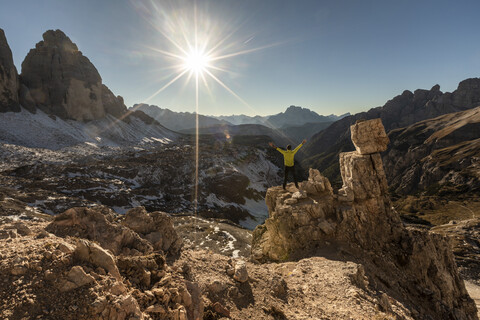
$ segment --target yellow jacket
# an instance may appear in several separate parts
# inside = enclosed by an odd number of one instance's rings
[[[300,148],[304,144],[300,144],[293,150],[284,150],[277,147],[276,150],[283,154],[284,158],[284,164],[289,167],[294,166],[294,156],[295,154]]]

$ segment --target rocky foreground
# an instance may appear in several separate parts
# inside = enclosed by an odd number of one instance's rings
[[[203,249],[185,249],[178,254],[180,240],[168,219],[162,222],[163,230],[150,232],[145,222],[167,217],[160,213],[147,213],[140,208],[128,213],[125,218],[115,222],[116,216],[108,209],[94,209],[76,208],[58,216],[53,222],[41,221],[24,221],[4,217],[0,234],[1,262],[0,318],[7,319],[264,319],[393,319],[395,314],[404,319],[413,319],[411,312],[392,297],[370,289],[362,266],[353,262],[330,260],[324,257],[313,257],[294,262],[258,264]],[[161,247],[168,255],[162,254]]]
[[[299,184],[301,189],[273,187],[268,190],[266,199],[270,218],[252,233],[228,223],[148,211],[139,206],[121,216],[105,206],[71,208],[54,218],[33,212],[2,214],[0,227],[0,318],[5,319],[310,319],[478,319],[475,303],[469,295],[457,267],[449,242],[441,233],[457,235],[453,245],[460,267],[472,294],[478,293],[475,254],[478,243],[478,233],[475,222],[453,224],[434,230],[437,234],[404,227],[389,201],[383,168],[378,152],[389,142],[379,121],[358,123],[354,129],[357,150],[340,156],[344,187],[334,194],[328,180],[315,170],[311,170],[309,179]],[[15,200],[4,197],[1,201],[10,203]]]

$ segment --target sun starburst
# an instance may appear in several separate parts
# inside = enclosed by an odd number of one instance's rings
[[[210,16],[201,14],[197,9],[196,1],[180,10],[176,8],[171,10],[159,7],[159,2],[151,0],[134,2],[145,15],[146,19],[158,32],[169,46],[158,48],[149,46],[148,48],[161,55],[165,61],[169,61],[168,69],[174,70],[165,79],[166,83],[143,102],[148,102],[182,78],[186,78],[185,85],[193,80],[195,88],[196,133],[195,137],[195,176],[193,205],[195,217],[197,215],[198,203],[199,163],[199,98],[200,82],[211,95],[209,81],[222,87],[251,111],[256,111],[231,88],[221,80],[220,74],[234,74],[226,62],[228,60],[232,66],[234,58],[282,44],[283,43],[275,43],[258,47],[247,48],[253,44],[254,35],[249,34],[242,37],[237,34],[240,28],[212,21]]]
[[[201,51],[202,50],[194,49],[189,52],[184,58],[184,68],[196,74],[201,74],[205,71],[210,67],[209,62],[211,61],[211,57],[209,57],[206,53]]]

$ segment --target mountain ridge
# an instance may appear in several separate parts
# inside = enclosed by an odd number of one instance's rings
[[[359,120],[366,120],[376,118],[381,118],[387,132],[393,129],[404,127],[423,120],[433,118],[444,114],[466,110],[480,105],[480,78],[470,78],[460,82],[456,90],[452,92],[441,93],[439,84],[434,86],[429,90],[418,89],[413,92],[406,90],[401,94],[386,102],[384,106],[373,108],[367,111],[348,116],[333,123],[326,129],[313,136],[305,147],[306,159],[301,163],[306,167],[314,167],[320,170],[335,183],[339,181],[338,168],[335,158],[340,152],[353,150],[353,145],[350,141],[350,126]]]

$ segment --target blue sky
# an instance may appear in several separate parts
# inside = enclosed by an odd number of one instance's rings
[[[102,1],[38,0],[0,0],[0,28],[4,28],[18,71],[25,56],[41,39],[42,33],[49,29],[62,29],[97,68],[104,82],[115,94],[123,96],[128,107],[141,101],[178,111],[194,111],[196,105],[194,76],[187,82],[187,74],[157,95],[151,96],[179,74],[180,70],[169,68],[179,63],[164,53],[181,53],[166,36],[182,47],[186,47],[185,38],[193,43],[195,16],[199,46],[208,39],[208,48],[230,35],[217,49],[216,56],[242,54],[211,62],[213,66],[224,70],[208,69],[229,91],[205,73],[206,85],[200,78],[198,107],[201,114],[273,114],[283,111],[292,104],[307,107],[321,114],[357,112],[381,105],[404,90],[427,89],[438,83],[443,91],[453,91],[462,79],[480,76],[480,43],[478,33],[480,29],[480,1],[386,0],[372,1],[366,0],[298,1],[262,0],[150,1],[106,0]]]

